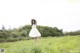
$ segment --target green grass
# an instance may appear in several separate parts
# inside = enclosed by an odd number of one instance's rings
[[[4,48],[5,49],[5,53],[80,53],[80,35],[76,36],[71,36],[57,37],[52,37],[42,38],[38,40],[39,41],[35,43],[35,41],[33,40],[27,40],[15,42],[1,43],[0,44],[0,48]]]

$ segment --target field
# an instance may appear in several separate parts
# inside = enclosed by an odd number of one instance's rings
[[[76,35],[78,36],[71,36],[57,37],[50,37],[42,38],[38,39],[38,42],[36,42],[32,39],[33,40],[27,40],[14,42],[2,43],[0,43],[0,48],[4,48],[5,49],[5,53],[80,53],[80,35]]]

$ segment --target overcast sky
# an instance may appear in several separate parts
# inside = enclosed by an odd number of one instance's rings
[[[63,31],[71,31],[80,30],[80,1],[78,0],[0,0],[0,28],[1,28],[3,24],[6,28],[11,28],[23,26],[29,24],[30,24],[31,19],[33,18],[37,20],[39,26],[40,25],[54,27],[58,27],[59,29],[63,29]]]

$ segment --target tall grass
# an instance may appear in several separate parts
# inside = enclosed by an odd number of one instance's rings
[[[0,44],[0,48],[4,48],[6,53],[75,53],[73,52],[78,53],[80,53],[80,35],[76,36],[71,36],[57,37],[51,37],[43,38],[39,39],[37,43],[36,44],[34,40],[27,40],[15,42],[1,43]]]

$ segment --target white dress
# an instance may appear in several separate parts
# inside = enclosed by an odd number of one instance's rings
[[[36,24],[35,26],[33,23],[32,28],[29,34],[30,37],[40,37],[41,35],[37,28],[36,29]]]

